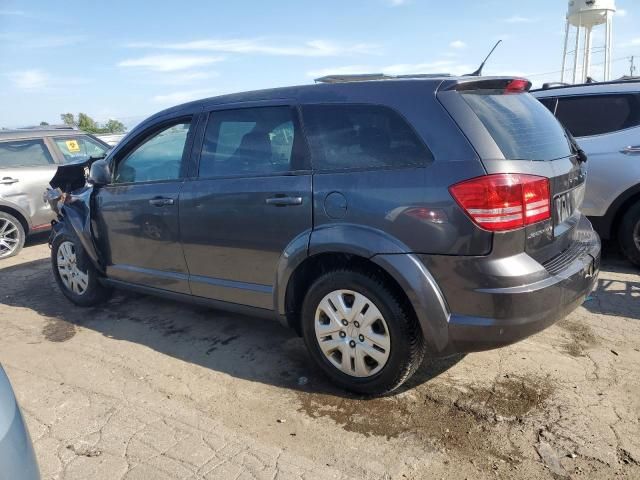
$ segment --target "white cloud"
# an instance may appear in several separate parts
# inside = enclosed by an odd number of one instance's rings
[[[121,67],[139,67],[148,69],[153,71],[166,72],[185,70],[196,67],[206,66],[223,60],[223,57],[184,55],[172,55],[150,55],[138,58],[124,60],[117,64]]]
[[[502,20],[506,23],[516,24],[529,23],[533,23],[537,21],[537,19],[534,19],[529,17],[525,17],[518,15],[514,15],[512,16],[504,19]]]
[[[254,54],[289,56],[320,57],[329,56],[338,56],[354,54],[370,54],[375,53],[380,49],[377,45],[362,43],[344,45],[329,41],[321,40],[314,40],[296,44],[292,42],[282,45],[271,43],[265,39],[206,39],[186,42],[168,43],[137,42],[128,44],[129,48],[153,48],[173,50],[218,52],[227,53]]]
[[[623,9],[618,9],[615,15],[618,16],[623,17],[627,16],[628,13],[627,10]]]
[[[187,102],[193,100],[208,97],[220,93],[212,89],[195,89],[197,90],[179,91],[167,94],[154,96],[151,100],[155,103],[164,104],[171,104],[173,105]]]
[[[396,7],[408,4],[409,2],[409,0],[387,0],[387,2],[390,6],[395,7]]]
[[[47,73],[37,69],[32,69],[28,70],[18,71],[11,72],[7,74],[9,78],[14,85],[16,87],[23,90],[35,90],[45,88],[49,81],[49,77]]]
[[[459,49],[461,49],[466,48],[467,44],[464,42],[460,40],[455,40],[450,43],[450,48]]]

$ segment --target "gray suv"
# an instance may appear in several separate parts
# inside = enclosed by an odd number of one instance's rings
[[[58,165],[85,159],[90,156],[101,156],[110,148],[107,144],[92,136],[69,127],[48,127],[11,130],[0,130],[0,259],[16,255],[21,249],[28,234],[35,233],[49,229],[52,221],[55,217],[48,204],[43,199],[43,194],[56,170]]]
[[[534,95],[559,119],[576,138],[589,159],[588,176],[585,199],[582,210],[587,215],[602,238],[607,239],[616,238],[626,257],[634,264],[640,266],[640,81],[618,81],[610,82],[558,87],[535,91]]]
[[[601,242],[580,210],[586,169],[556,118],[528,93],[529,81],[510,78],[443,77],[328,83],[236,94],[187,103],[156,114],[135,128],[107,157],[92,164],[87,185],[80,169],[60,167],[51,186],[71,193],[56,205],[60,214],[51,236],[53,274],[62,292],[76,305],[89,306],[106,299],[114,287],[279,319],[303,336],[311,356],[336,384],[367,395],[393,391],[415,372],[426,352],[436,356],[489,349],[513,343],[547,327],[579,306],[594,287],[599,266]]]

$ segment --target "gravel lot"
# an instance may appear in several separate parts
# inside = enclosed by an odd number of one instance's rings
[[[544,332],[509,348],[426,363],[411,384],[393,397],[370,400],[356,398],[334,390],[310,362],[300,338],[276,323],[130,294],[118,294],[104,307],[88,309],[73,308],[56,289],[50,272],[49,249],[37,238],[18,257],[0,262],[0,359],[13,383],[34,441],[44,479],[193,479],[456,478],[640,478],[640,273],[611,252],[605,256],[598,291],[568,318]]]

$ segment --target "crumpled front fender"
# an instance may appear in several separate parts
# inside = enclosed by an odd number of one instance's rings
[[[54,224],[49,243],[52,244],[58,236],[65,234],[69,235],[77,239],[93,265],[99,272],[104,273],[104,269],[94,241],[91,229],[91,202],[93,190],[93,186],[86,186],[69,194],[68,193],[60,211],[60,216],[58,221]]]

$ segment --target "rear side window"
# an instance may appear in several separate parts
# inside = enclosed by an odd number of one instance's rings
[[[608,95],[594,95],[558,98],[556,113],[557,118],[562,122],[575,137],[590,136],[614,132],[640,125],[640,96],[636,94],[612,94]]]
[[[108,149],[109,148],[85,136],[78,136],[74,137],[61,137],[53,139],[65,158],[65,163],[69,163],[77,161],[85,160],[91,156],[96,157],[103,156]]]
[[[200,160],[199,177],[261,175],[276,174],[304,168],[303,140],[298,128],[295,110],[288,106],[278,106],[276,107],[262,107],[217,111],[211,113],[207,126]]]
[[[462,93],[462,96],[482,122],[489,132],[505,157],[510,160],[532,160],[545,161],[566,157],[572,154],[569,143],[563,128],[547,108],[528,93],[504,93],[491,90],[479,90]]]
[[[53,160],[47,148],[42,140],[15,140],[17,141],[4,142],[0,143],[0,168],[35,166],[42,166],[52,164]]]
[[[313,165],[315,170],[339,170],[346,169],[404,167],[424,165],[434,158],[413,130],[399,114],[387,107],[371,105],[310,105],[303,107],[303,117],[312,152]]]

